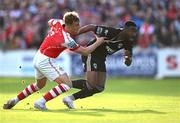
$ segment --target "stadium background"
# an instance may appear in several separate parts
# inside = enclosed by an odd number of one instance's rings
[[[122,27],[125,21],[132,20],[138,25],[139,35],[134,50],[133,62],[131,67],[126,67],[123,63],[122,52],[119,52],[109,57],[106,62],[107,66],[108,74],[107,86],[105,92],[99,96],[96,96],[78,103],[80,105],[88,105],[90,106],[85,108],[96,108],[83,111],[73,112],[77,115],[82,115],[86,113],[92,115],[95,111],[101,114],[110,114],[110,117],[103,117],[108,122],[123,122],[127,121],[135,123],[140,121],[137,119],[143,119],[143,117],[135,116],[133,114],[145,115],[142,113],[159,114],[163,114],[163,112],[168,112],[175,111],[171,114],[160,117],[151,117],[144,115],[151,121],[141,120],[144,122],[162,122],[175,123],[180,121],[180,112],[177,110],[180,109],[180,83],[180,12],[180,0],[88,0],[15,0],[0,0],[0,80],[1,106],[9,98],[16,95],[20,91],[31,81],[33,81],[34,72],[32,64],[33,57],[44,38],[47,32],[48,27],[47,22],[50,18],[62,18],[64,12],[76,10],[79,14],[81,19],[81,25],[92,23],[99,25],[108,25],[114,27]],[[66,51],[59,58],[59,62],[68,74],[77,78],[83,77],[83,71],[80,56],[76,54]],[[1,107],[0,122],[23,122],[27,117],[21,119],[15,118],[21,115],[19,114],[13,114],[14,112],[25,113],[29,113],[32,115],[36,112],[27,112],[23,110],[16,110],[12,112],[3,111]],[[91,98],[98,102],[105,100],[110,96],[109,93],[115,93],[120,95],[113,95],[114,98],[122,97],[117,102],[121,104],[121,106],[112,106],[109,99],[109,104],[105,105],[99,104],[103,106],[102,110],[94,104],[91,104]],[[92,39],[92,32],[78,37],[76,38],[77,42],[84,45]],[[32,109],[33,102],[29,106],[20,105],[17,109]],[[151,108],[156,110],[144,110],[143,107],[148,107],[150,102],[152,103]],[[52,106],[58,101],[49,104],[52,109],[60,108],[63,106],[61,105],[57,107]],[[99,119],[94,121],[88,116],[81,119],[90,118],[89,122],[97,122],[102,121]],[[41,122],[42,120],[27,118],[31,121]],[[46,120],[50,122],[57,122],[59,116],[56,116],[55,121],[51,120]],[[143,99],[135,94],[146,95]],[[48,113],[49,117],[55,117],[49,111]],[[21,80],[25,80],[25,84],[21,84]],[[70,114],[66,113],[65,117],[69,117]],[[32,102],[30,97],[27,103]],[[118,119],[119,115],[123,117],[122,119]],[[68,119],[64,119],[65,123],[69,121]],[[58,113],[66,112],[65,109]],[[122,115],[124,114],[129,114],[128,117]],[[11,86],[19,86],[16,88],[12,88]],[[104,107],[111,108],[105,110]],[[13,119],[8,119],[11,115]],[[140,100],[141,107],[138,105]],[[49,89],[41,91],[45,92]],[[164,96],[168,94],[168,98]],[[157,104],[159,106],[152,107]],[[49,82],[47,87],[50,87]],[[117,116],[114,116],[115,111]],[[76,122],[81,122],[78,119]],[[147,100],[152,99],[153,101]]]
[[[99,25],[108,25],[114,27],[122,27],[125,21],[132,20],[138,25],[139,31],[139,35],[134,52],[135,52],[133,65],[129,68],[122,64],[123,60],[120,53],[113,56],[111,56],[111,60],[107,60],[108,64],[107,67],[109,75],[122,76],[120,75],[150,76],[154,76],[157,78],[161,78],[165,76],[180,76],[180,55],[179,51],[180,43],[180,4],[179,0],[110,0],[112,1],[104,0],[91,0],[91,2],[84,0],[59,0],[55,1],[49,0],[26,0],[22,1],[18,0],[10,1],[12,0],[1,0],[0,11],[0,45],[1,49],[0,54],[0,67],[1,69],[0,76],[33,76],[34,74],[33,68],[31,64],[34,54],[41,43],[47,32],[48,27],[47,22],[50,18],[62,18],[64,12],[76,10],[79,14],[81,19],[81,25],[92,23]],[[83,74],[79,56],[67,52],[67,54],[60,58],[63,68],[71,75],[78,76]],[[77,37],[78,43],[84,44],[92,39],[92,34],[90,33]],[[18,66],[23,67],[20,70]],[[14,59],[16,56],[16,62]]]

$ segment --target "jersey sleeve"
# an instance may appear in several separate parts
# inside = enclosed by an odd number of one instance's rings
[[[118,35],[118,34],[120,31],[121,30],[112,27],[100,26],[96,26],[95,31],[94,33],[98,35],[100,37],[105,37],[110,40],[111,39]]]
[[[63,31],[64,39],[64,43],[62,44],[61,45],[71,50],[72,51],[73,51],[79,48],[80,46],[80,45],[76,43],[74,39],[72,38],[71,37],[69,33]]]

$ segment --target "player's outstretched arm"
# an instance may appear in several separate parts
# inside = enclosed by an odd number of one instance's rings
[[[91,24],[84,26],[79,29],[78,34],[79,35],[83,33],[90,32],[91,31],[99,37],[106,37],[106,39],[111,39],[115,37],[119,32],[119,29],[114,28],[112,27],[104,26],[100,26],[92,24]]]
[[[76,50],[74,51],[82,55],[86,56],[92,52],[100,45],[105,42],[107,41],[103,39],[105,38],[103,37],[98,38],[100,37],[95,37],[97,38],[96,42],[91,45],[87,47],[83,47],[81,46]]]
[[[82,27],[78,30],[78,35],[80,35],[80,34],[92,31],[95,32],[96,27],[97,26],[93,24],[90,24],[86,25]]]

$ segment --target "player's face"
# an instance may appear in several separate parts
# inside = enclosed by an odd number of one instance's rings
[[[71,26],[71,34],[76,35],[78,34],[78,30],[80,29],[80,23],[78,22],[73,22],[73,24]]]

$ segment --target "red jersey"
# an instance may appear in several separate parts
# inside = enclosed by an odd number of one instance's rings
[[[80,47],[74,40],[75,39],[72,39],[69,33],[65,31],[62,25],[64,24],[63,20],[57,19],[59,20],[55,19],[52,19],[48,21],[49,24],[51,28],[48,34],[42,43],[40,47],[40,52],[45,55],[51,58],[55,58],[59,56],[61,52],[62,52],[66,49],[75,50]]]

